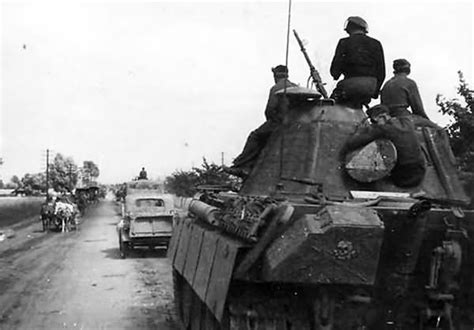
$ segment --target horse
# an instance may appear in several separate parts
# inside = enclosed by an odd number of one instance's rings
[[[76,213],[72,204],[64,202],[58,201],[57,201],[55,205],[55,211],[54,213],[57,218],[61,220],[61,232],[69,232],[71,229],[71,225],[76,225],[75,221]]]
[[[41,205],[40,216],[40,220],[42,221],[43,231],[49,231],[50,229],[51,221],[52,223],[55,211],[55,207],[54,205],[51,201],[47,201]]]

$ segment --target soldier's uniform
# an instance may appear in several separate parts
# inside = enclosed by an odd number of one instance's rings
[[[385,83],[381,91],[381,103],[390,109],[390,115],[395,117],[404,116],[410,116],[417,127],[418,126],[426,126],[438,129],[442,129],[430,120],[425,112],[418,88],[415,81],[407,77],[410,72],[410,63],[405,59],[398,59],[393,61],[394,77],[393,77]],[[407,109],[410,108],[411,112]]]
[[[372,98],[377,98],[382,84],[385,78],[385,65],[383,49],[381,43],[377,40],[366,35],[368,26],[366,22],[359,17],[349,17],[346,30],[350,35],[346,38],[340,39],[336,49],[334,57],[331,64],[330,72],[335,81],[342,75],[344,75],[344,79],[338,83],[331,97],[336,99],[337,103],[345,103],[357,108],[361,108],[363,104],[367,105]],[[352,32],[350,25],[350,23],[360,29]]]
[[[280,101],[280,96],[276,95],[276,92],[285,88],[293,87],[297,86],[297,85],[285,78],[281,78],[276,81],[275,85],[271,87],[267,103],[265,110],[265,116],[267,121],[277,122],[275,123],[281,124],[283,120],[284,114],[281,110]]]
[[[227,168],[226,171],[234,175],[245,176],[251,169],[255,161],[261,150],[265,145],[270,136],[282,123],[284,116],[284,108],[281,95],[277,95],[276,92],[285,88],[297,86],[297,85],[288,80],[288,69],[284,66],[280,65],[272,69],[273,73],[274,73],[275,85],[271,87],[265,111],[266,121],[259,127],[250,133],[243,150],[235,159],[231,168]]]
[[[397,151],[397,161],[395,166],[391,173],[391,177],[395,185],[402,187],[410,187],[418,185],[423,179],[426,169],[421,147],[416,135],[414,124],[410,117],[405,116],[399,117],[392,117],[386,124],[382,125],[375,124],[363,128],[354,135],[346,142],[345,149],[347,151],[356,149],[365,145],[377,139],[388,139],[393,143]],[[378,106],[371,108],[368,112],[372,118],[376,117],[381,111],[388,114],[389,110],[384,106]]]
[[[416,82],[407,77],[410,72],[410,63],[404,59],[398,59],[393,61],[394,76],[384,84],[381,93],[381,103],[388,107],[390,110],[390,115],[393,116],[412,115],[408,110],[409,106],[413,114],[429,119],[425,112]]]
[[[417,85],[412,79],[408,78],[406,73],[398,73],[385,83],[381,91],[381,103],[387,106],[390,110],[390,116],[401,116],[414,114],[429,119],[424,109]],[[412,113],[407,110],[410,106]]]
[[[143,167],[141,171],[140,171],[138,179],[141,180],[147,180],[147,173]]]

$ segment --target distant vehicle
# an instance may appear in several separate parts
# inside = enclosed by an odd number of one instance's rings
[[[28,195],[28,191],[26,189],[22,188],[17,188],[11,192],[12,195],[17,196],[26,196]]]
[[[136,180],[134,181],[126,182],[127,194],[129,190],[153,190],[158,191],[162,193],[164,193],[164,187],[162,182],[155,181],[151,180]]]
[[[125,201],[125,197],[130,194],[136,194],[134,193],[149,191],[150,193],[157,194],[155,193],[163,194],[165,193],[164,184],[161,182],[150,180],[134,180],[125,183],[120,186],[115,193],[117,202],[122,203]]]
[[[130,250],[137,246],[148,246],[152,248],[159,246],[167,248],[172,234],[173,220],[175,213],[171,196],[148,190],[141,192],[135,191],[126,195],[122,211],[122,218],[117,226],[120,254],[122,258],[125,258]]]

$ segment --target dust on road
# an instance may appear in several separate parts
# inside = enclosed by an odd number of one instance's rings
[[[88,210],[78,231],[69,233],[41,233],[39,222],[18,231],[15,238],[0,243],[0,329],[135,329],[177,329],[174,323],[171,269],[164,250],[144,250],[133,252],[129,259],[121,260],[118,251],[118,242],[115,226],[119,219],[116,214],[115,205],[111,202],[102,202]]]

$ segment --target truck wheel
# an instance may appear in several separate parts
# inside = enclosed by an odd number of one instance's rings
[[[48,220],[44,218],[42,218],[42,226],[43,232],[47,232],[48,230]]]
[[[125,259],[127,255],[128,250],[128,246],[126,242],[123,241],[121,234],[119,234],[119,245],[120,257],[123,259]]]

